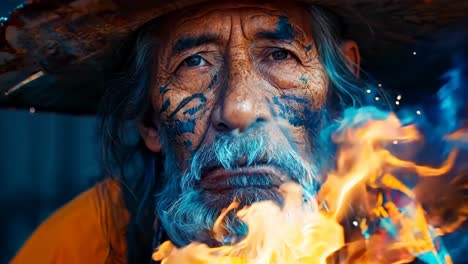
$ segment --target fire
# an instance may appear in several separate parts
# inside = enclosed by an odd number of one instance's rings
[[[454,149],[440,167],[423,166],[411,161],[400,159],[388,149],[391,144],[407,144],[423,141],[422,136],[414,125],[403,126],[395,115],[390,113],[385,119],[369,120],[357,113],[352,123],[338,128],[331,139],[339,146],[336,169],[328,175],[315,199],[304,202],[301,189],[297,184],[287,183],[280,188],[285,201],[282,207],[271,201],[264,201],[239,209],[236,214],[239,219],[247,224],[249,232],[243,239],[234,244],[217,247],[209,247],[202,243],[194,242],[183,248],[177,248],[169,241],[162,244],[153,255],[153,259],[164,264],[179,263],[326,263],[409,263],[416,257],[431,263],[452,263],[450,257],[440,246],[439,235],[456,230],[465,221],[468,214],[467,202],[455,194],[464,195],[468,184],[460,184],[451,180],[452,187],[447,187],[448,194],[462,200],[452,204],[454,217],[447,223],[439,219],[441,212],[430,197],[423,194],[428,191],[424,186],[435,180],[439,180],[452,169],[458,153]],[[219,217],[213,228],[213,238],[221,242],[223,237],[223,220],[228,212],[237,208],[238,204],[235,200]],[[447,140],[467,139],[467,130],[460,130],[447,137]],[[413,189],[406,182],[405,176],[400,175],[411,175],[420,179]],[[356,231],[345,236],[346,223],[351,216]],[[394,192],[404,199],[395,200],[391,198]],[[460,177],[466,181],[466,177]]]
[[[344,245],[343,228],[333,218],[319,212],[317,203],[310,201],[307,205],[303,204],[301,187],[292,183],[286,183],[281,188],[281,192],[285,195],[284,208],[280,207],[272,201],[264,201],[252,204],[250,207],[239,210],[236,215],[249,226],[249,232],[245,238],[236,244],[212,248],[200,243],[193,243],[184,248],[179,249],[174,247],[170,242],[165,242],[153,256],[153,259],[158,260],[164,259],[161,263],[276,263],[312,263],[324,263],[327,256]],[[238,203],[234,202],[228,209],[223,212],[218,220],[224,217],[228,210],[235,209]],[[221,230],[220,221],[216,221],[214,230]],[[218,237],[220,231],[214,233],[214,238]]]

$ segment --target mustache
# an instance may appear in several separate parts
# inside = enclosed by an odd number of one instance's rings
[[[195,151],[185,170],[179,170],[175,163],[175,158],[169,150],[164,164],[165,176],[167,183],[162,190],[156,197],[156,211],[161,222],[173,241],[180,246],[185,245],[191,241],[210,241],[210,231],[214,222],[223,208],[227,207],[234,198],[240,202],[241,207],[263,200],[272,200],[282,204],[281,195],[276,187],[279,183],[269,174],[245,175],[241,173],[234,177],[224,179],[226,183],[225,190],[218,192],[214,189],[223,188],[215,177],[212,184],[213,189],[208,191],[200,186],[204,171],[215,168],[240,171],[239,166],[253,166],[257,165],[278,168],[289,180],[298,182],[304,190],[304,198],[309,199],[314,196],[319,187],[318,172],[320,163],[313,163],[305,162],[298,152],[291,145],[287,137],[283,142],[270,138],[269,134],[261,127],[248,128],[244,133],[228,133],[217,136],[211,144],[205,144]],[[246,229],[241,222],[232,217],[231,221],[226,227],[229,234],[242,235]],[[204,183],[208,182],[210,177],[206,177]],[[257,168],[256,172],[262,171]],[[268,168],[264,168],[267,173]]]
[[[183,191],[193,190],[202,179],[204,174],[208,171],[218,168],[229,170],[250,166],[265,165],[276,168],[285,174],[289,180],[297,182],[304,186],[312,186],[315,190],[316,184],[316,179],[310,164],[304,161],[297,151],[288,144],[282,143],[275,143],[263,129],[251,129],[240,134],[232,133],[225,134],[218,136],[212,144],[204,145],[196,151],[184,176],[180,183]],[[251,181],[259,180],[264,181],[261,177],[246,177]],[[237,180],[245,181],[246,179],[238,178]],[[235,183],[236,179],[231,179]]]

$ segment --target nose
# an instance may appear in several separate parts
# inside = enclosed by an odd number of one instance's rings
[[[229,132],[237,129],[241,132],[245,131],[252,124],[265,122],[270,120],[272,116],[266,95],[267,83],[257,75],[247,57],[241,54],[233,54],[231,62],[228,66],[227,75],[227,80],[225,90],[221,92],[212,116],[212,122],[215,129],[219,132]]]

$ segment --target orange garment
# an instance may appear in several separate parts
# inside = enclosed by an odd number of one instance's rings
[[[126,236],[129,214],[124,203],[118,181],[113,180],[106,180],[83,193],[56,212],[43,223],[26,242],[11,262],[12,264],[35,263],[64,263],[68,264],[81,263],[126,263]]]

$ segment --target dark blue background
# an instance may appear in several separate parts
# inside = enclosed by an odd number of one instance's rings
[[[73,116],[50,113],[31,112],[23,110],[0,110],[0,259],[0,263],[7,263],[36,227],[55,210],[100,179],[103,174],[100,168],[96,132],[96,118],[87,116]],[[0,16],[8,16],[8,12],[24,1],[18,0],[0,0]]]
[[[54,210],[86,188],[94,184],[102,174],[99,168],[95,129],[96,121],[91,117],[77,117],[46,113],[31,113],[27,111],[9,110],[0,110],[0,171],[1,175],[0,182],[0,238],[0,263],[5,263],[16,251],[35,228],[39,224]]]

